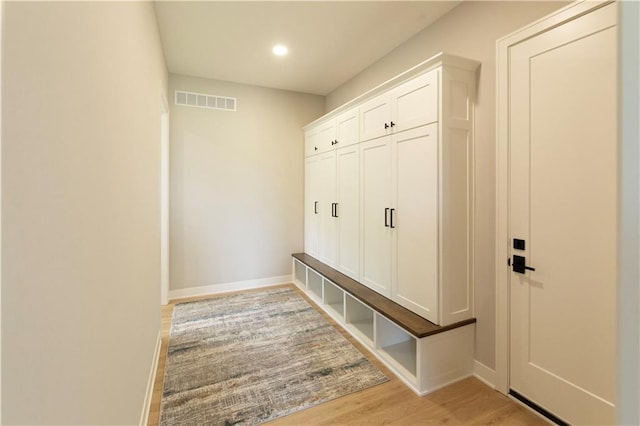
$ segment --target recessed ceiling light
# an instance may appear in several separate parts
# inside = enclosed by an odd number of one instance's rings
[[[288,54],[288,48],[285,46],[281,44],[278,44],[273,47],[272,52],[277,56],[284,56]]]

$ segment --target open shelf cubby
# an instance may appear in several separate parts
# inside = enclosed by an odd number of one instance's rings
[[[372,347],[374,339],[374,311],[350,295],[346,295],[345,302],[345,321],[348,326],[354,329],[366,343],[368,343]]]
[[[376,341],[377,347],[381,354],[402,371],[405,377],[415,383],[417,372],[417,339],[391,321],[380,315],[376,315]]]
[[[322,292],[323,294],[322,285],[323,277],[312,269],[307,269],[307,289],[310,291],[311,295],[315,297],[318,301],[322,301]]]
[[[301,288],[306,290],[307,274],[307,267],[299,261],[294,260],[294,280],[297,285]]]
[[[420,396],[467,377],[473,372],[475,319],[469,319],[447,326],[436,325],[377,293],[360,283],[306,254],[293,254],[292,272],[295,283],[311,301],[335,320],[335,324],[343,328],[381,361],[403,382]]]
[[[324,281],[324,298],[323,302],[326,307],[341,319],[344,319],[344,301],[345,295],[344,291],[328,280],[326,278]]]

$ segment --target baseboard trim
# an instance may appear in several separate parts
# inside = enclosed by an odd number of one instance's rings
[[[495,390],[496,376],[496,371],[490,368],[478,361],[474,360],[473,372],[473,376],[474,376],[481,381]]]
[[[202,296],[223,293],[271,286],[283,284],[293,283],[293,279],[292,275],[283,275],[280,276],[258,279],[211,285],[172,290],[169,291],[169,299],[171,300],[189,297]]]
[[[153,393],[155,380],[160,353],[161,347],[161,330],[159,330],[157,336],[156,347],[154,353],[152,364],[149,375],[146,393],[141,414],[140,421],[140,426],[146,426],[148,423],[149,414]]]

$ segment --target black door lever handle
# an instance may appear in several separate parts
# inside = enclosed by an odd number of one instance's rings
[[[527,271],[525,270],[535,271],[535,267],[527,266],[526,263],[526,259],[524,256],[514,255],[513,257],[512,270],[517,273],[523,274]]]

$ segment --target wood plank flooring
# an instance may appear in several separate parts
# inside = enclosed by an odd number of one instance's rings
[[[490,388],[475,378],[469,378],[423,397],[418,397],[369,352],[331,319],[304,294],[291,284],[298,292],[302,296],[373,363],[390,378],[389,382],[364,390],[270,422],[269,425],[441,425],[548,425],[546,421],[522,406]],[[162,309],[162,345],[149,416],[148,425],[158,425],[162,385],[170,324],[175,303],[212,297],[208,296],[173,301]]]

